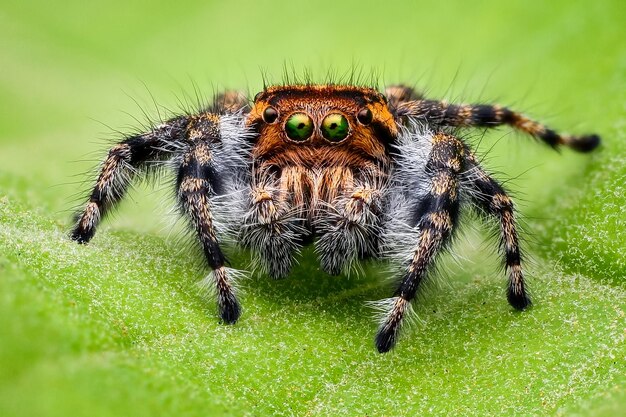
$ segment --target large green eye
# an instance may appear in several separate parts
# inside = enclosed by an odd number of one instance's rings
[[[332,142],[337,142],[341,141],[347,137],[349,132],[349,124],[345,116],[341,114],[329,114],[323,119],[321,127],[322,135],[328,140]]]
[[[308,115],[304,113],[295,113],[290,116],[285,125],[285,132],[289,138],[295,141],[303,141],[309,138],[313,132],[314,126],[312,119]]]

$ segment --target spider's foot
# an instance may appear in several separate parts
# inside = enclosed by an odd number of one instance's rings
[[[509,289],[507,293],[507,299],[510,305],[516,309],[520,311],[524,310],[532,305],[531,299],[525,291],[517,292],[511,289]]]
[[[381,327],[378,332],[376,336],[375,341],[376,347],[379,353],[385,353],[391,350],[396,344],[399,331],[399,327]]]
[[[76,217],[76,224],[70,235],[71,239],[81,244],[89,242],[95,233],[97,224],[99,223],[101,216],[101,211],[99,205],[94,202],[89,202],[82,213]]]
[[[241,307],[235,292],[234,282],[237,277],[237,272],[229,268],[221,267],[214,270],[209,277],[213,280],[217,290],[218,306],[219,314],[222,320],[226,324],[234,324],[239,318],[241,314]]]
[[[385,304],[389,300],[391,303],[391,307],[387,312],[384,320],[378,330],[375,340],[376,347],[379,353],[385,353],[391,350],[395,345],[397,341],[405,314],[410,307],[409,301],[401,297],[395,297],[388,300],[384,300]]]
[[[230,294],[230,296],[226,298],[220,296],[219,305],[219,314],[222,320],[226,324],[235,324],[239,318],[241,314],[241,307],[237,299],[234,294]]]
[[[595,149],[600,145],[601,141],[600,137],[594,133],[589,135],[579,136],[570,136],[564,137],[564,144],[569,147],[579,152],[583,152],[584,153],[589,152]]]
[[[70,233],[70,238],[80,244],[85,244],[89,242],[95,233],[95,229],[84,229],[79,226],[72,230],[71,235]]]

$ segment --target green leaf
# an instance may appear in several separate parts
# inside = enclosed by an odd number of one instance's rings
[[[624,8],[619,1],[593,4],[562,2],[453,3],[449,2],[323,2],[314,5],[297,2],[196,2],[159,5],[143,2],[5,4],[0,15],[0,249],[0,416],[238,415],[261,416],[545,415],[620,416],[626,408],[626,220],[624,191],[626,176],[626,65]],[[206,273],[197,254],[177,240],[178,229],[169,225],[170,189],[165,181],[154,194],[148,186],[135,189],[116,214],[105,222],[90,245],[78,246],[66,238],[73,206],[81,201],[87,173],[107,151],[100,139],[120,140],[115,131],[158,117],[151,95],[164,107],[195,106],[194,84],[209,98],[214,86],[249,87],[252,95],[263,86],[260,67],[279,83],[285,61],[314,71],[322,80],[329,68],[340,75],[356,61],[364,70],[385,71],[380,83],[406,82],[451,101],[493,101],[514,106],[562,131],[602,134],[604,147],[591,155],[560,154],[506,130],[468,133],[466,139],[486,155],[485,165],[506,183],[524,220],[525,251],[535,307],[520,314],[507,306],[496,243],[474,219],[441,262],[441,272],[414,307],[417,317],[393,352],[380,356],[372,345],[376,326],[366,302],[390,296],[384,263],[367,263],[363,277],[331,277],[320,271],[313,250],[307,249],[290,278],[276,282],[257,275],[244,282],[243,317],[234,327],[221,325],[215,315],[215,302],[196,286]],[[246,254],[234,254],[233,264],[245,268],[249,260]]]

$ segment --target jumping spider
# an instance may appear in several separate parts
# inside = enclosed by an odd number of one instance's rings
[[[301,247],[313,242],[323,270],[335,276],[365,258],[395,259],[401,267],[394,296],[382,302],[385,311],[375,341],[378,352],[387,352],[394,346],[403,321],[418,290],[440,252],[452,238],[461,209],[470,205],[499,224],[502,250],[508,276],[507,299],[515,309],[522,310],[531,304],[521,266],[513,203],[500,185],[481,167],[471,148],[456,135],[462,128],[508,126],[531,135],[554,148],[564,145],[581,152],[591,151],[601,143],[597,135],[576,136],[562,135],[512,110],[494,105],[466,105],[426,99],[404,85],[388,86],[383,94],[371,88],[333,84],[329,85],[289,85],[268,87],[256,95],[250,105],[241,93],[230,91],[221,95],[210,109],[176,117],[143,133],[129,136],[109,150],[86,206],[79,215],[70,237],[81,244],[90,241],[101,218],[122,199],[130,183],[140,173],[151,173],[168,164],[176,170],[176,195],[181,212],[185,215],[200,242],[211,272],[208,277],[216,290],[220,318],[226,323],[235,323],[241,315],[234,284],[238,271],[227,267],[219,242],[229,236],[243,247],[251,249],[261,269],[275,279],[287,276]]]

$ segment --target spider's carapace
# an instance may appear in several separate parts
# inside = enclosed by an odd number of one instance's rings
[[[370,177],[369,182],[382,180],[390,164],[391,146],[399,131],[384,95],[372,89],[347,86],[282,86],[270,88],[256,96],[253,106],[246,118],[246,124],[256,131],[258,136],[252,151],[256,175],[267,176],[278,175],[282,190],[295,208],[312,221],[318,204],[331,204],[344,190],[354,188],[354,177]],[[294,123],[294,134],[289,131],[289,123]],[[298,127],[306,130],[304,134],[297,134]]]
[[[324,271],[337,275],[365,258],[392,258],[399,266],[397,287],[391,298],[381,301],[382,318],[375,342],[380,353],[392,349],[411,304],[438,255],[451,241],[461,210],[473,208],[499,224],[502,253],[508,276],[507,299],[514,308],[521,310],[531,305],[522,269],[519,242],[512,202],[498,182],[487,174],[468,145],[459,136],[463,128],[508,126],[531,135],[553,147],[566,146],[583,153],[595,149],[600,141],[597,135],[576,136],[562,135],[506,107],[486,104],[453,104],[424,98],[404,85],[389,86],[383,93],[371,88],[342,85],[287,85],[266,88],[249,103],[241,93],[230,91],[219,96],[212,107],[194,114],[178,116],[154,126],[150,131],[126,137],[109,151],[88,201],[77,217],[71,237],[82,244],[90,241],[101,218],[118,203],[135,177],[172,166],[176,179],[176,195],[180,209],[197,236],[211,272],[207,278],[216,290],[220,317],[227,323],[237,322],[241,312],[234,284],[239,271],[226,266],[220,243],[227,237],[252,250],[259,268],[276,279],[288,275],[302,245],[313,243]]]

